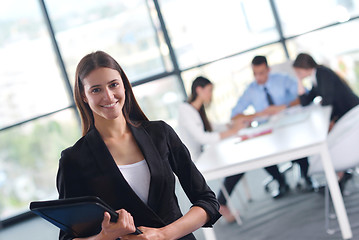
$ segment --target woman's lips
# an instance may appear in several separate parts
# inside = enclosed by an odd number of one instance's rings
[[[116,105],[118,102],[116,102],[111,104],[105,105],[104,105],[101,107],[110,108]]]

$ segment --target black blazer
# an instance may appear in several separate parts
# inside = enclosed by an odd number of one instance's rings
[[[210,220],[203,226],[210,227],[219,219],[219,204],[214,193],[208,186],[203,177],[194,164],[187,149],[172,128],[162,121],[144,121],[137,128],[129,124],[132,133],[148,164],[151,176],[149,193],[147,205],[139,198],[125,180],[97,130],[93,128],[73,146],[62,152],[57,177],[57,186],[60,199],[83,196],[98,196],[115,209],[126,209],[134,218],[135,226],[162,227],[173,222],[182,216],[175,193],[175,175],[177,175],[183,189],[194,206],[202,207],[209,214]],[[70,235],[60,230],[60,239],[73,239]],[[180,239],[195,239],[192,233]],[[102,229],[94,229],[92,236],[96,234]]]
[[[318,66],[316,69],[317,86],[313,86],[313,88],[307,93],[303,95],[299,96],[301,104],[305,106],[311,103],[313,99],[317,96],[322,96],[322,105],[332,105],[333,109],[331,119],[336,121],[340,118],[347,112],[354,107],[359,104],[359,99],[347,84],[335,73],[330,69],[326,67],[322,66]]]

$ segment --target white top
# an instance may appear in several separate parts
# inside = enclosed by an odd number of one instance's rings
[[[150,180],[150,173],[149,168],[146,161],[142,159],[142,161],[133,164],[125,165],[118,165],[119,168],[122,174],[130,186],[133,190],[143,202],[147,204],[149,192]]]
[[[179,135],[181,139],[189,150],[191,154],[193,160],[196,160],[199,156],[201,152],[201,147],[206,144],[209,144],[217,142],[220,140],[220,132],[206,132],[204,129],[204,125],[201,118],[199,113],[191,104],[187,103],[182,103],[179,108],[178,121],[178,125]]]

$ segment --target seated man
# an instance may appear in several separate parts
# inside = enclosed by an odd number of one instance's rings
[[[256,56],[252,61],[252,68],[255,80],[247,87],[243,94],[239,99],[236,105],[232,110],[232,119],[241,118],[253,118],[262,116],[273,115],[283,110],[287,107],[299,104],[299,100],[297,96],[297,81],[288,75],[277,73],[270,73],[270,69],[268,65],[266,57],[262,56]],[[275,198],[283,196],[289,189],[288,185],[283,175],[279,172],[278,167],[276,165],[265,168],[268,173],[279,183],[279,189],[271,195]],[[300,165],[301,173],[310,189],[312,189],[312,184],[311,180],[308,176],[308,158],[303,158],[293,161]],[[244,115],[243,113],[250,105],[255,109],[255,113],[250,115]]]

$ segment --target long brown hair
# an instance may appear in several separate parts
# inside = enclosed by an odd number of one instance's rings
[[[313,58],[312,56],[306,53],[300,53],[296,58],[294,62],[293,63],[293,67],[298,68],[307,69],[311,69],[316,68],[319,66]]]
[[[199,76],[193,81],[191,89],[191,94],[188,100],[188,103],[191,103],[196,100],[196,99],[198,95],[196,91],[197,86],[198,87],[202,87],[203,89],[206,85],[211,84],[212,84],[212,82],[206,78],[201,76]],[[204,130],[210,132],[212,131],[212,127],[209,121],[203,104],[202,105],[199,110],[199,113],[201,118],[204,125]]]
[[[110,68],[118,71],[122,79],[124,85],[125,91],[125,100],[124,105],[122,111],[127,123],[135,125],[133,121],[148,121],[148,119],[143,112],[137,102],[133,93],[131,85],[126,75],[121,67],[114,58],[113,58],[108,54],[102,51],[97,51],[87,55],[82,58],[77,66],[76,71],[75,78],[74,95],[74,99],[77,107],[79,111],[82,123],[82,134],[85,135],[94,125],[94,120],[93,113],[88,104],[83,101],[84,87],[82,83],[83,79],[87,77],[91,72],[99,68]]]

